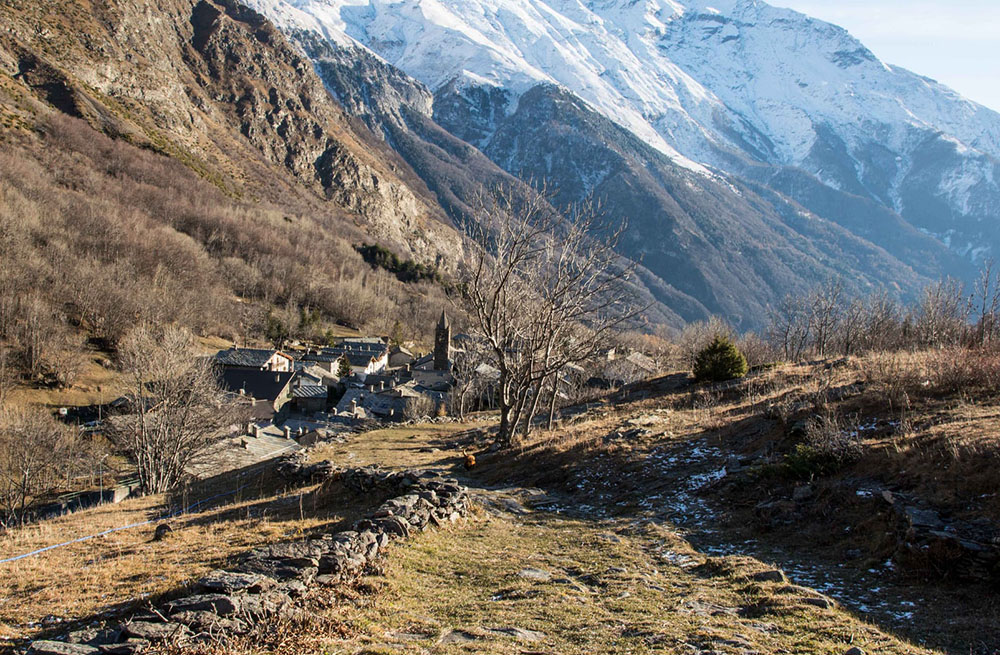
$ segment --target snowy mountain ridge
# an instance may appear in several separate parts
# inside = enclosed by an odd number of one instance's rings
[[[456,91],[494,87],[506,92],[508,114],[515,112],[520,96],[544,82],[561,86],[684,167],[705,173],[707,167],[738,174],[757,164],[800,167],[830,187],[872,199],[905,216],[912,224],[944,240],[950,234],[952,248],[972,252],[988,236],[969,232],[970,225],[1000,218],[1000,115],[931,80],[884,63],[842,28],[755,0],[247,0],[284,29],[309,29],[342,46],[361,45],[436,92],[449,86]]]
[[[434,90],[457,78],[503,87],[517,96],[542,81],[562,85],[643,138],[655,130],[653,145],[667,152],[674,149],[665,141],[697,135],[720,137],[711,127],[711,113],[722,108],[732,117],[757,117],[781,148],[788,164],[802,160],[812,144],[805,123],[818,117],[844,125],[872,115],[873,105],[877,119],[938,129],[957,138],[965,146],[1000,158],[1000,114],[974,104],[940,84],[881,62],[843,29],[796,12],[749,0],[628,0],[405,0],[250,0],[249,4],[283,25],[311,28],[342,44],[352,41],[366,47]],[[804,56],[788,59],[789,51]]]

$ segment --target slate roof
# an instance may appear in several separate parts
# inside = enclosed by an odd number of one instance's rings
[[[215,360],[219,365],[230,367],[253,368],[259,369],[265,367],[272,356],[280,351],[272,349],[261,349],[231,348],[231,349],[219,351],[215,356]]]
[[[337,345],[347,345],[356,346],[365,345],[376,346],[384,348],[386,347],[386,341],[379,337],[348,337],[350,338],[345,338],[339,341]]]
[[[299,380],[305,381],[310,380],[320,384],[329,381],[335,382],[339,379],[337,375],[329,372],[310,361],[295,361],[295,371]]]
[[[279,372],[234,368],[225,368],[218,374],[223,389],[238,394],[242,389],[245,394],[259,400],[267,400],[272,402],[278,398],[294,376],[294,372]]]
[[[373,358],[377,359],[385,352],[351,350],[327,349],[320,353],[312,353],[303,357],[306,361],[329,362],[336,362],[342,357],[346,357],[352,367],[367,367],[371,362]]]
[[[411,364],[414,369],[422,369],[433,366],[433,353],[428,353],[418,358]]]
[[[302,360],[309,362],[335,362],[340,358],[340,354],[326,353],[310,353],[303,356]]]
[[[292,398],[310,399],[319,398],[326,398],[328,390],[326,386],[318,385],[302,385],[292,390]]]

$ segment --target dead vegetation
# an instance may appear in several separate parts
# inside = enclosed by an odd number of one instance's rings
[[[262,339],[277,334],[322,340],[337,332],[336,322],[387,334],[397,319],[410,332],[403,337],[424,337],[418,326],[430,325],[447,303],[441,286],[427,282],[404,284],[386,271],[371,268],[351,246],[365,235],[332,208],[318,209],[306,201],[281,207],[233,200],[176,161],[100,135],[81,120],[55,115],[42,119],[38,135],[15,135],[0,156],[0,331],[0,395],[16,381],[43,387],[71,387],[89,368],[88,346],[113,347],[136,323],[177,324],[200,334],[222,335],[232,340]]]
[[[736,383],[711,386],[678,386],[669,376],[593,404],[582,415],[565,417],[562,427],[531,440],[509,459],[477,452],[479,466],[472,474],[493,483],[518,481],[571,494],[575,502],[600,508],[614,516],[647,515],[678,522],[699,535],[703,519],[712,536],[702,537],[718,547],[751,539],[758,553],[780,552],[797,562],[827,570],[840,570],[847,584],[876,585],[926,600],[903,630],[944,648],[977,653],[999,646],[979,633],[1000,614],[997,602],[976,599],[992,598],[995,572],[970,565],[969,552],[958,552],[946,541],[921,541],[927,530],[944,530],[987,545],[1000,520],[995,474],[1000,460],[1000,401],[994,376],[995,353],[958,346],[917,352],[879,354],[775,367]],[[948,631],[927,632],[913,626],[938,625],[950,620]],[[876,569],[878,582],[856,582]],[[908,527],[913,520],[926,521],[933,527]],[[975,604],[983,613],[965,614]]]
[[[287,490],[266,467],[255,467],[245,471],[228,473],[181,490],[172,496],[154,495],[125,501],[117,505],[107,505],[12,530],[0,535],[0,560],[56,546],[31,557],[0,564],[0,640],[21,640],[55,630],[65,630],[77,621],[142,609],[155,599],[220,566],[239,553],[265,544],[292,539],[359,518],[369,506],[335,484]],[[164,523],[173,528],[164,539],[154,540],[155,527]],[[76,543],[66,542],[128,526],[135,526]],[[173,518],[162,518],[181,511]]]

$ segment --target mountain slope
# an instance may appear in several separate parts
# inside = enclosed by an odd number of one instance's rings
[[[707,178],[678,165],[564,90],[544,85],[522,95],[516,112],[503,121],[485,151],[508,170],[539,179],[560,179],[558,202],[571,203],[591,193],[603,200],[608,215],[630,217],[623,250],[677,289],[698,299],[710,312],[725,315],[740,326],[759,326],[766,321],[769,305],[776,305],[785,293],[802,293],[831,276],[845,278],[853,292],[862,293],[875,286],[890,286],[897,280],[907,280],[906,294],[920,275],[884,250],[813,214],[775,193],[734,180]]]
[[[498,166],[479,150],[453,135],[432,119],[435,98],[424,86],[362,48],[355,46],[342,47],[308,31],[297,31],[292,34],[313,61],[319,74],[331,92],[351,114],[358,117],[376,134],[380,135],[397,150],[422,178],[442,206],[458,225],[464,225],[475,218],[475,205],[484,188],[504,187],[520,195],[536,194],[532,187]],[[679,327],[684,321],[706,317],[710,312],[699,301],[673,287],[643,266],[639,266],[633,282],[639,302],[647,306],[645,317],[652,322]]]
[[[740,191],[716,178],[696,175],[597,113],[573,95],[552,86],[538,86],[524,94],[510,117],[490,110],[497,96],[467,95],[449,84],[432,97],[425,87],[358,46],[341,46],[308,30],[292,31],[335,97],[405,157],[459,224],[471,218],[468,209],[482,183],[519,185],[515,178],[552,181],[557,205],[569,205],[593,194],[600,198],[609,217],[629,219],[630,229],[620,251],[644,265],[639,277],[658,304],[651,318],[673,325],[721,313],[742,326],[760,326],[766,319],[768,308],[787,293],[804,292],[809,286],[832,276],[850,278],[849,287],[858,292],[904,279],[905,292],[912,292],[919,275],[933,276],[937,271],[918,258],[920,274],[875,247],[824,221],[787,223],[780,214],[796,217],[804,212],[771,192],[773,198],[753,197],[747,185]],[[493,136],[482,152],[468,144],[478,123],[488,124]],[[927,260],[934,261],[932,240],[917,233],[916,238],[930,243]]]
[[[313,29],[338,43],[359,42],[437,92],[447,87],[487,102],[460,136],[484,149],[492,135],[492,120],[514,112],[523,93],[542,83],[563,86],[682,166],[704,172],[704,164],[742,175],[752,163],[801,168],[827,186],[876,202],[967,257],[980,257],[998,244],[1000,116],[923,77],[883,64],[843,29],[755,0],[588,0],[438,0],[434,2],[250,0],[286,28]]]
[[[329,95],[309,64],[265,18],[233,0],[179,0],[168,2],[34,3],[6,0],[0,5],[8,31],[0,36],[0,49],[11,77],[58,110],[83,119],[109,135],[177,157],[233,196],[284,203],[327,201],[344,217],[363,223],[367,231],[425,259],[453,262],[460,250],[459,239],[441,210],[401,159],[353,121]]]
[[[199,0],[143,2],[68,0],[46,3],[0,0],[0,262],[0,357],[30,371],[31,381],[67,385],[90,347],[111,348],[138,322],[170,323],[240,342],[281,336],[324,340],[340,324],[386,334],[398,320],[407,338],[420,338],[448,303],[443,287],[429,283],[405,284],[384,270],[373,270],[352,246],[377,241],[407,259],[453,271],[462,257],[463,238],[407,163],[332,99],[308,60],[260,15],[235,2]]]

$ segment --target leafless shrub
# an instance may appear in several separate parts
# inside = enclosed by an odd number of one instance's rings
[[[194,356],[190,333],[174,327],[156,328],[140,324],[123,339],[119,352],[119,364],[128,387],[129,414],[112,418],[107,428],[108,438],[134,462],[143,489],[151,494],[169,491],[180,483],[194,466],[202,462],[217,443],[228,436],[230,428],[243,422],[236,405],[220,389],[209,360]]]
[[[428,417],[435,416],[436,412],[436,407],[434,401],[429,397],[425,395],[422,395],[408,400],[404,409],[404,416],[408,419],[415,419],[423,417]]]
[[[931,353],[927,357],[927,375],[929,384],[933,389],[947,393],[994,391],[1000,387],[1000,353],[980,348],[973,349],[960,347],[954,347]]]
[[[910,394],[921,387],[925,379],[913,356],[904,353],[875,352],[861,359],[858,364],[866,386],[874,390],[877,395],[888,400],[891,410],[904,411],[910,407]]]
[[[848,428],[842,420],[831,413],[825,413],[810,420],[806,429],[805,443],[822,456],[830,457],[838,461],[850,461],[859,457],[862,453],[861,435],[857,429]]]
[[[89,452],[75,431],[57,421],[44,409],[13,406],[8,404],[0,408],[0,513],[0,524],[17,523],[25,519],[35,503],[62,486],[72,476],[84,472],[90,463]]]
[[[745,357],[751,371],[773,364],[780,359],[781,353],[771,342],[755,332],[747,332],[740,336],[735,343],[737,347]]]

